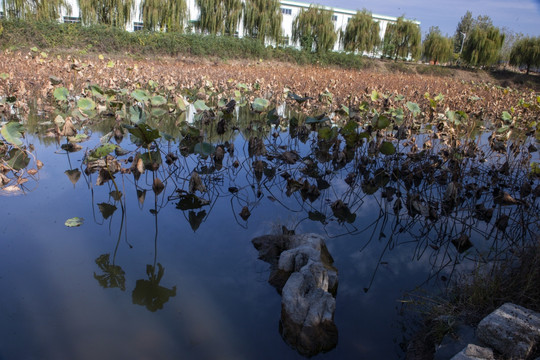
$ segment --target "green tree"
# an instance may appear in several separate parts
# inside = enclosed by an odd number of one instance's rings
[[[462,47],[468,35],[470,35],[472,31],[475,27],[480,27],[486,30],[491,27],[493,27],[492,21],[489,16],[479,16],[475,19],[470,11],[467,11],[465,15],[461,19],[457,26],[456,31],[454,35],[453,41],[454,49],[454,53],[458,54],[461,53]]]
[[[364,10],[357,12],[348,22],[342,41],[345,50],[349,51],[353,51],[373,53],[381,43],[380,32],[380,28],[378,22],[374,21],[371,13],[364,9]]]
[[[518,66],[527,66],[527,74],[529,74],[530,68],[532,66],[536,67],[540,67],[540,37],[527,37],[517,41],[512,48],[509,61],[511,65]]]
[[[227,34],[234,35],[238,27],[242,14],[242,4],[241,0],[197,0],[197,4],[200,10],[200,16],[198,26],[200,30],[213,34]]]
[[[453,43],[451,38],[446,37],[442,35],[439,28],[436,26],[430,28],[429,32],[426,37],[423,44],[423,56],[426,60],[431,61],[435,64],[439,62],[445,62],[451,59],[452,55]]]
[[[463,44],[467,34],[469,34],[473,27],[474,20],[471,12],[467,11],[465,15],[461,19],[457,26],[453,41],[454,47],[454,53],[458,54],[461,52]]]
[[[281,37],[282,29],[281,31],[282,15],[279,0],[246,0],[244,6],[244,29],[248,36],[258,39],[263,42],[270,40],[278,43]]]
[[[324,9],[322,7],[310,5],[310,7],[306,10],[302,10],[293,21],[292,38],[294,42],[299,41],[301,48],[307,51],[326,52],[332,48],[337,39],[337,36],[332,19],[332,12]]]
[[[500,51],[500,60],[506,63],[508,63],[510,59],[510,56],[512,49],[517,42],[525,37],[523,33],[517,33],[505,27],[504,26],[501,30],[505,37],[502,47]]]
[[[185,0],[144,0],[141,5],[141,11],[144,28],[148,30],[156,30],[174,32],[183,32],[185,22],[187,18],[187,5]],[[133,0],[124,0],[128,2]]]
[[[492,26],[485,28],[482,26],[475,26],[467,38],[463,47],[462,58],[471,65],[476,66],[488,66],[497,62],[499,58],[499,53],[504,41],[504,34],[502,34],[498,28]]]
[[[389,23],[387,26],[383,42],[383,55],[395,59],[399,58],[406,59],[410,57],[414,60],[418,59],[421,54],[421,38],[420,27],[414,22],[405,19],[402,15],[395,23]]]
[[[42,21],[57,21],[60,17],[62,13],[62,10],[66,10],[67,13],[71,13],[72,9],[68,2],[65,0],[2,0],[2,8],[6,17],[9,18],[28,19]]]
[[[83,24],[89,25],[90,24],[102,24],[119,27],[124,27],[131,18],[131,13],[134,7],[134,3],[133,0],[78,0],[79,7]]]

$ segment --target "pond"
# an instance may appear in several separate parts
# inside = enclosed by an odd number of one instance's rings
[[[268,111],[255,105],[221,104],[221,111],[190,107],[179,115],[140,102],[122,107],[124,117],[91,114],[94,107],[79,103],[80,118],[62,113],[32,115],[21,120],[25,128],[24,153],[11,152],[10,140],[4,143],[6,159],[25,158],[12,174],[9,191],[3,188],[0,229],[0,285],[4,291],[0,301],[0,359],[107,359],[111,358],[208,359],[293,359],[313,355],[321,359],[388,359],[404,357],[404,341],[410,330],[402,313],[407,294],[421,286],[435,292],[446,287],[456,270],[491,261],[534,238],[539,230],[539,180],[530,166],[538,161],[534,137],[523,136],[499,144],[486,127],[473,125],[455,137],[445,138],[443,130],[424,125],[405,129],[385,123],[393,120],[378,114],[365,115],[372,127],[362,127],[356,122],[338,123],[339,115],[307,117],[284,106]],[[268,282],[273,266],[262,260],[251,240],[265,234],[322,234],[339,278],[333,315],[337,336],[327,347],[307,350],[294,346],[296,334],[283,334],[281,291]]]

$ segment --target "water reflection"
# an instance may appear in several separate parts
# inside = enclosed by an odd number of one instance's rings
[[[231,116],[206,113],[193,115],[191,124],[185,121],[185,115],[147,119],[146,126],[130,125],[131,132],[113,119],[86,125],[79,132],[93,134],[86,151],[65,152],[69,165],[66,175],[75,186],[83,175],[91,195],[95,222],[113,227],[113,217],[120,215],[115,251],[99,251],[94,278],[103,288],[126,290],[126,261],[120,266],[116,261],[123,237],[129,248],[127,221],[132,205],[154,201],[150,213],[154,219],[153,260],[146,259],[136,266],[145,270],[145,277],[137,280],[131,294],[131,301],[153,312],[166,307],[167,302],[177,295],[176,286],[164,286],[166,262],[158,263],[158,220],[163,209],[169,207],[187,222],[194,233],[204,231],[217,209],[229,211],[239,227],[248,228],[256,215],[273,222],[279,214],[286,217],[289,227],[300,229],[303,225],[320,230],[329,239],[346,236],[358,242],[358,251],[362,252],[377,243],[381,249],[363,290],[369,291],[389,253],[412,244],[412,252],[403,257],[427,260],[432,264],[431,272],[418,282],[444,274],[447,279],[459,265],[470,261],[488,262],[498,259],[514,247],[530,240],[539,230],[539,208],[540,186],[537,178],[529,174],[529,163],[539,156],[529,149],[533,139],[502,144],[487,134],[459,135],[450,142],[434,130],[417,131],[396,142],[396,155],[387,157],[378,151],[383,142],[380,130],[339,128],[326,124],[306,124],[299,114],[270,125],[265,117],[243,108],[235,111]],[[285,332],[283,326],[280,331],[285,341],[297,347],[302,354],[309,355],[314,351],[292,339],[301,331]],[[337,329],[324,346],[316,346],[317,351],[329,351],[337,341]],[[106,190],[102,198],[93,198],[96,187]],[[400,129],[388,130],[397,139],[401,139]],[[72,167],[81,160],[81,169]],[[103,146],[96,138],[102,134]]]
[[[337,270],[333,265],[333,259],[328,251],[323,238],[315,234],[294,235],[284,229],[284,235],[266,235],[255,238],[251,241],[259,253],[259,258],[271,265],[271,271],[268,282],[282,295],[279,328],[280,333],[285,342],[298,351],[301,355],[309,357],[334,349],[338,341],[338,330],[334,320],[338,282],[338,275]]]

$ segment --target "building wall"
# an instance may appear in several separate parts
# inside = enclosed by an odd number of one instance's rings
[[[283,41],[280,45],[294,46],[299,49],[299,43],[292,43],[292,25],[295,18],[303,9],[308,9],[311,4],[302,2],[285,0],[280,0],[283,20],[282,21]],[[356,10],[343,9],[324,6],[324,8],[333,12],[333,16],[335,28],[339,35],[339,30],[345,31],[349,19],[356,14]],[[132,18],[126,25],[126,30],[131,31],[142,29],[142,19],[141,8],[142,0],[135,0],[135,5],[132,11]],[[69,13],[65,12],[60,20],[63,22],[76,22],[78,17],[80,20],[80,13],[77,0],[67,0],[73,10]],[[379,22],[381,39],[383,39],[388,23],[397,21],[397,17],[383,16],[385,15],[372,14],[374,20]],[[188,18],[190,22],[197,21],[200,15],[200,11],[196,4],[196,0],[186,0],[188,9]],[[333,49],[335,51],[342,51],[343,47],[339,38]],[[242,19],[238,31],[238,36],[243,37],[244,35]],[[2,11],[2,3],[0,0],[0,11]],[[416,20],[415,23],[420,24]]]

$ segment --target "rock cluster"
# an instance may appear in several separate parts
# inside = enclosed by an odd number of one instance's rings
[[[453,360],[491,360],[495,359],[494,350],[501,354],[503,359],[521,360],[529,358],[535,348],[540,342],[540,314],[520,306],[510,303],[506,303],[484,318],[477,326],[475,339],[460,352],[450,359]]]
[[[337,269],[333,265],[333,260],[327,249],[323,238],[315,234],[303,234],[301,235],[269,235],[258,237],[252,240],[255,247],[259,252],[259,258],[271,264],[271,273],[269,279],[269,283],[274,286],[282,296],[282,306],[280,326],[280,332],[284,340],[301,354],[305,356],[311,356],[331,350],[337,345],[338,333],[337,328],[333,320],[335,308],[335,296],[337,291],[338,281]]]

